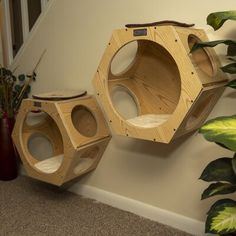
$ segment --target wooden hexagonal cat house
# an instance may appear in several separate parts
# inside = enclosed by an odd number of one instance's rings
[[[227,77],[219,70],[219,61],[213,49],[201,49],[196,51],[192,54],[189,53],[192,46],[195,42],[208,41],[207,37],[203,30],[190,28],[186,28],[175,26],[159,26],[157,27],[127,28],[114,31],[98,67],[94,80],[93,80],[98,99],[104,109],[113,130],[116,134],[142,139],[150,140],[159,142],[168,143],[173,139],[200,127],[223,92]]]
[[[103,115],[94,98],[91,96],[74,97],[71,95],[66,99],[60,94],[63,99],[58,100],[54,93],[38,95],[36,99],[27,99],[22,102],[13,132],[12,136],[15,144],[27,173],[32,177],[59,186],[66,182],[75,178],[96,168],[104,151],[110,139],[110,133]]]

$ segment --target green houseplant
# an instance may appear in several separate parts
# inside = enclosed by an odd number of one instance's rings
[[[36,79],[36,73],[34,72],[30,75],[21,74],[17,76],[14,75],[12,71],[4,67],[0,67],[0,118],[2,119],[3,117],[14,118],[18,110],[22,100],[27,97],[30,91],[30,83]]]
[[[31,83],[36,80],[36,71],[40,63],[46,52],[46,48],[40,56],[35,66],[32,71],[32,73],[27,75],[25,74],[21,74],[17,76],[14,75],[14,69],[12,72],[11,70],[0,65],[0,119],[4,118],[5,117],[11,118],[15,118],[21,103],[24,98],[27,98],[29,93],[30,93],[31,87]]]
[[[199,132],[203,135],[205,139],[211,142],[215,142],[217,144],[234,152],[233,158],[227,157],[223,157],[210,162],[203,171],[199,179],[209,182],[212,182],[206,190],[202,194],[202,200],[216,195],[227,194],[236,192],[236,119],[236,115],[230,116],[218,117],[207,122],[201,127]],[[210,233],[224,235],[236,235],[236,201],[226,198],[217,201],[213,204],[208,212],[205,227],[206,233]],[[214,47],[220,44],[225,44],[227,47],[227,55],[226,55],[231,62],[221,68],[225,73],[236,74],[236,41],[232,40],[218,40],[216,41],[196,43],[191,50],[191,52],[199,48],[208,47]],[[224,12],[218,12],[209,14],[207,18],[207,23],[217,30],[228,20],[236,20],[236,11],[226,11]],[[232,79],[226,86],[236,89],[236,79]]]

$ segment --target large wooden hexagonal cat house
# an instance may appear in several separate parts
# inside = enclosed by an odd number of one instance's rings
[[[203,30],[190,28],[186,28],[175,26],[160,26],[156,27],[127,28],[114,31],[99,65],[93,82],[96,90],[98,100],[104,109],[113,130],[116,134],[159,142],[168,143],[173,139],[200,127],[214,106],[224,89],[227,78],[219,69],[219,61],[213,49],[199,49],[190,55],[190,49],[195,42],[208,41],[207,37]]]
[[[26,171],[29,176],[39,180],[47,182],[59,186],[66,182],[86,173],[96,168],[110,139],[110,133],[102,113],[95,99],[91,96],[84,96],[75,98],[70,94],[69,99],[55,99],[55,93],[50,93],[50,98],[46,98],[45,94],[41,95],[35,99],[25,99],[22,103],[16,121],[12,136],[17,149]]]

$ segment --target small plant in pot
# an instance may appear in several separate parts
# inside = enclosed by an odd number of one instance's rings
[[[236,192],[236,119],[236,115],[230,116],[218,117],[207,122],[200,128],[200,132],[204,137],[207,140],[215,143],[234,152],[233,157],[223,157],[210,162],[203,171],[199,179],[209,182],[212,182],[206,190],[202,194],[202,199],[204,199],[217,195],[227,194]],[[210,233],[229,236],[232,235],[236,235],[236,201],[228,198],[224,198],[217,201],[212,205],[207,214],[205,229],[206,233]],[[231,62],[221,68],[225,73],[236,74],[236,41],[232,40],[216,40],[218,41],[204,42],[195,44],[191,50],[192,51],[205,47],[214,47],[220,44],[225,44],[227,47],[227,57]],[[236,20],[236,11],[227,11],[225,12],[221,12],[211,13],[207,18],[207,23],[212,26],[215,30],[219,29],[227,20]],[[232,79],[226,86],[236,89],[236,79]]]
[[[21,74],[17,76],[14,75],[14,71],[12,71],[7,68],[0,66],[0,154],[0,180],[11,180],[17,178],[17,167],[16,154],[11,137],[11,135],[14,125],[16,116],[19,108],[23,99],[28,97],[31,87],[31,83],[36,80],[36,71],[46,51],[44,50],[36,64],[31,74],[27,75],[25,74]]]
[[[0,67],[0,154],[0,180],[11,180],[17,177],[17,166],[16,153],[12,142],[11,135],[14,125],[15,121],[15,117],[17,113],[20,106],[21,102],[24,98],[27,98],[30,91],[30,86],[31,82],[35,80],[37,74],[34,72],[30,75],[21,74],[17,76],[14,75],[12,71],[4,67]]]

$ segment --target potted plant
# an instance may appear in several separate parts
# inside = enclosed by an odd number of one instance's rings
[[[0,154],[0,180],[11,180],[17,177],[17,166],[15,149],[14,149],[11,137],[12,130],[15,122],[15,117],[20,106],[22,100],[27,97],[30,91],[30,83],[36,79],[36,73],[34,72],[30,75],[21,74],[17,76],[14,75],[12,71],[6,68],[1,66],[0,69]]]
[[[199,179],[209,182],[213,182],[209,186],[202,194],[202,200],[216,195],[234,193],[236,190],[236,121],[236,115],[230,116],[218,117],[207,122],[201,127],[199,132],[203,135],[205,139],[211,142],[215,142],[217,144],[234,152],[233,158],[227,157],[223,157],[210,162],[203,171]],[[208,212],[205,227],[206,233],[210,233],[224,235],[236,235],[236,201],[228,198],[224,198],[217,201],[213,204]],[[223,44],[227,45],[227,57],[231,62],[227,65],[221,68],[225,73],[236,74],[236,41],[232,40],[218,40],[215,41],[199,43],[195,44],[191,50],[191,52],[199,48],[208,47],[213,47],[219,44]],[[207,23],[212,26],[215,30],[219,29],[227,20],[236,20],[236,11],[226,11],[224,12],[218,12],[209,14],[207,18]],[[236,89],[236,79],[232,79],[226,86]]]

